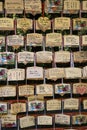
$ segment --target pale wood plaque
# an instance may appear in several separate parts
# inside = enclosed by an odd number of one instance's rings
[[[70,116],[69,115],[61,114],[55,114],[55,124],[59,124],[64,125],[62,124],[69,125],[70,125]]]
[[[42,115],[44,116],[38,116],[37,119],[37,124],[40,125],[52,125],[52,116]]]
[[[20,128],[24,128],[28,127],[35,126],[35,117],[33,116],[27,116],[20,118]]]
[[[86,99],[84,100],[83,101],[83,109],[87,109],[87,99]]]
[[[79,99],[75,98],[71,98],[67,99],[64,99],[64,109],[74,110],[78,110],[79,106]]]
[[[75,35],[64,35],[64,46],[70,46],[71,47],[75,46],[79,46],[79,36]]]
[[[33,67],[27,67],[27,76],[26,74],[27,79],[32,80],[42,80],[43,78],[43,69],[44,68],[35,66]]]
[[[40,52],[36,52],[36,62],[39,63],[51,63],[52,61],[52,52],[48,51],[38,51]]]
[[[57,30],[66,30],[70,29],[70,18],[64,17],[57,17],[59,18],[55,18],[54,29]]]
[[[49,111],[61,110],[61,100],[55,99],[50,99],[52,100],[47,100],[46,104],[46,108],[48,112]]]
[[[6,13],[9,14],[18,14],[23,13],[23,8],[24,10],[23,4],[23,0],[13,0],[15,1],[11,0],[5,0],[5,5]]]
[[[17,68],[19,69],[14,68],[16,69],[8,69],[7,76],[7,80],[10,81],[15,81],[24,80],[25,78],[25,71],[26,70],[22,69]]]
[[[0,46],[5,46],[5,37],[4,36],[0,36]]]
[[[82,3],[82,9],[83,11],[87,11],[87,1],[85,0],[83,0]]]
[[[47,48],[48,46],[53,47],[58,46],[62,46],[62,34],[60,33],[50,33],[46,34],[46,44]]]
[[[12,18],[8,18],[4,17],[2,18],[0,18],[0,30],[14,30],[14,20]]]
[[[65,63],[70,62],[70,52],[68,51],[58,51],[56,52],[55,53],[55,59],[54,59],[56,63]]]
[[[43,39],[42,34],[36,33],[29,33],[31,34],[27,34],[27,46],[41,46],[42,44]]]
[[[3,2],[0,2],[0,12],[3,12]]]
[[[34,86],[32,85],[22,85],[20,86],[19,87],[19,96],[27,96],[34,95]]]
[[[49,96],[53,96],[53,86],[50,84],[39,84],[41,85],[36,85],[36,94],[38,95]]]
[[[82,78],[87,78],[87,66],[85,66],[84,68],[83,66],[82,73]]]
[[[87,46],[87,35],[82,35],[82,46]]]
[[[80,68],[72,67],[68,68],[65,68],[65,78],[68,79],[66,78],[72,79],[81,78],[82,75],[81,70]]]

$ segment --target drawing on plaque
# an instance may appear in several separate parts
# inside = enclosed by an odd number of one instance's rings
[[[6,80],[7,76],[7,69],[5,68],[0,68],[0,80]]]
[[[8,109],[7,108],[7,103],[3,102],[0,102],[0,114],[2,114],[7,113]]]
[[[76,125],[80,125],[85,124],[87,123],[87,116],[85,115],[79,114],[81,115],[72,116],[72,124]]]
[[[63,5],[63,0],[46,0],[45,3],[45,12],[48,13],[60,13],[58,12],[62,11]]]

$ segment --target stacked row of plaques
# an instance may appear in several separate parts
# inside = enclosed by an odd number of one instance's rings
[[[33,1],[27,0],[2,0],[0,3],[0,130],[6,130],[10,129],[19,130],[23,129],[30,130],[87,130],[87,36],[86,32],[87,28],[87,0],[31,0]]]

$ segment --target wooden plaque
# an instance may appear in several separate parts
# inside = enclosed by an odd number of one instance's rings
[[[33,52],[23,51],[24,52],[19,52],[18,55],[18,63],[22,63],[25,64],[29,63],[34,62],[34,53]]]
[[[0,30],[14,30],[14,20],[12,18],[8,18],[4,17],[2,18],[0,18]]]
[[[52,100],[47,100],[46,105],[46,110],[49,111],[61,110],[61,100],[55,99],[50,99]]]
[[[8,128],[13,127],[17,127],[16,115],[6,114],[8,115],[2,115],[1,118],[2,127],[10,127]]]
[[[82,73],[82,78],[87,78],[87,66],[85,66],[84,68],[83,66]]]
[[[55,124],[68,125],[70,125],[70,116],[69,115],[61,114],[55,114]]]
[[[53,96],[53,86],[50,84],[39,84],[41,85],[36,85],[36,94],[38,95],[49,96]]]
[[[83,62],[86,62],[87,60],[87,51],[77,51],[79,52],[74,52],[74,62],[81,62],[79,63]]]
[[[85,109],[86,111],[87,107],[87,99],[86,99],[84,100],[83,101],[83,109]]]
[[[3,2],[0,2],[0,12],[3,12]]]
[[[73,110],[78,110],[79,106],[79,99],[75,98],[71,98],[67,99],[64,99],[64,109]]]
[[[47,34],[46,35],[46,47],[51,46],[49,47],[62,46],[62,34],[60,33],[49,33]]]
[[[73,30],[76,30],[87,29],[87,19],[85,18],[76,18],[74,19],[73,20]]]
[[[85,0],[83,0],[82,3],[82,9],[83,11],[87,11],[87,1]]]
[[[70,18],[64,17],[57,17],[59,18],[55,18],[54,29],[57,30],[69,30],[70,28]]]
[[[28,102],[38,100],[42,100],[43,101],[44,100],[44,96],[42,95],[32,95],[34,96],[29,96],[28,98]]]
[[[29,33],[31,34],[27,34],[27,46],[41,46],[42,44],[43,39],[42,34],[36,33]]]
[[[72,46],[76,47],[74,46],[79,46],[79,36],[73,35],[64,35],[64,46],[74,47]]]
[[[41,67],[34,66],[36,67],[27,67],[27,74],[26,75],[27,79],[32,80],[42,80],[43,78],[43,68]]]
[[[55,80],[54,81],[61,78],[64,78],[65,76],[64,68],[51,68],[46,70],[45,69],[46,74],[46,78],[51,80]]]
[[[82,95],[87,93],[87,84],[85,83],[76,83],[74,84],[73,85],[73,92],[74,94],[78,94]]]
[[[39,63],[51,63],[52,61],[52,52],[48,51],[38,51],[40,52],[36,52],[36,62]]]
[[[23,103],[19,102],[21,103],[18,102],[16,103],[12,103],[11,106],[11,112],[12,114],[16,114],[24,112],[26,112],[26,103]]]
[[[0,80],[6,80],[7,78],[7,69],[5,68],[0,68]]]
[[[41,13],[41,1],[39,0],[35,0],[29,1],[31,0],[25,0],[25,9],[26,13],[32,13],[30,14],[35,15]]]
[[[23,0],[14,0],[16,1],[10,0],[5,0],[5,5],[6,13],[9,14],[18,14],[23,13],[23,8],[24,10],[23,4]]]
[[[65,63],[70,62],[70,52],[68,51],[58,51],[56,52],[55,53],[55,59],[54,59],[56,63]]]
[[[30,29],[32,29],[32,20],[27,18],[18,18],[17,21],[17,29],[20,29],[24,31],[25,32]]]
[[[72,67],[68,68],[65,68],[65,78],[68,79],[66,78],[72,79],[81,78],[82,75],[81,70],[80,68]]]
[[[15,97],[16,95],[16,86],[10,85],[6,85],[8,86],[0,86],[0,97]]]
[[[82,46],[87,46],[87,35],[82,35]]]
[[[7,102],[0,102],[0,114],[7,114],[8,111]]]
[[[44,115],[42,116],[38,116],[37,119],[37,124],[40,125],[52,125],[52,116],[48,116]]]
[[[25,117],[21,117],[20,120],[20,128],[25,128],[33,126],[35,126],[35,117],[33,116],[23,116]]]
[[[4,36],[0,36],[0,46],[5,46],[5,37]]]
[[[18,69],[20,68],[16,69],[9,69],[7,73],[7,80],[10,81],[18,81],[26,79],[25,78],[25,70],[23,69]]]

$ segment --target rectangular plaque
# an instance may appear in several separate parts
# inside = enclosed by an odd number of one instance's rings
[[[8,86],[1,86],[0,89],[0,97],[15,97],[16,95],[16,86],[10,85],[6,85]]]
[[[36,33],[31,33],[27,34],[27,46],[41,46],[42,44],[43,39],[42,34]]]
[[[86,110],[87,108],[87,100],[85,100],[87,99],[83,100],[83,109]]]
[[[46,108],[48,112],[49,111],[61,110],[61,100],[55,99],[51,99],[53,100],[47,100],[46,104]]]
[[[16,69],[8,69],[7,78],[8,81],[18,81],[26,79],[25,78],[25,70],[23,69],[18,69],[20,68]]]
[[[32,85],[22,85],[20,86],[19,87],[19,96],[27,96],[34,95],[34,86]]]
[[[87,1],[85,0],[83,0],[82,3],[82,9],[83,11],[87,11]]]
[[[5,5],[6,13],[9,14],[15,14],[13,13],[18,14],[23,13],[23,7],[24,9],[23,4],[23,0],[14,0],[16,1],[10,0],[5,0]]]
[[[81,78],[82,75],[81,70],[80,68],[72,67],[68,68],[65,68],[65,78],[68,79],[66,78],[72,79]]]
[[[70,29],[70,18],[64,17],[57,17],[59,18],[55,18],[54,29],[57,30],[66,30]]]
[[[29,96],[28,99],[29,103],[30,101],[39,100],[44,100],[44,96],[42,95],[32,95],[34,96]]]
[[[25,128],[33,126],[35,126],[35,117],[33,116],[23,116],[25,117],[21,117],[20,120],[20,128]]]
[[[27,67],[27,77],[26,75],[27,79],[32,80],[38,80],[36,79],[41,80],[43,79],[43,68],[42,67],[38,67],[34,66],[36,67]]]
[[[39,63],[51,63],[52,61],[52,52],[48,51],[38,51],[40,52],[36,52],[36,62]]]
[[[0,30],[14,30],[14,20],[12,18],[8,18],[4,17],[2,18],[0,18]]]
[[[49,47],[62,46],[62,34],[60,33],[47,33],[46,36],[46,47],[51,46]]]
[[[87,66],[85,66],[84,68],[83,66],[82,73],[82,78],[87,78]]]
[[[3,12],[3,2],[0,2],[0,12]]]
[[[87,46],[87,35],[82,35],[82,46]]]
[[[0,114],[6,114],[8,111],[7,102],[0,102]]]
[[[7,78],[7,69],[5,68],[0,68],[0,80],[6,80]]]
[[[75,46],[79,46],[79,41],[80,43],[79,39],[79,36],[75,35],[64,35],[64,46],[75,47]]]
[[[38,116],[37,119],[37,124],[40,125],[52,125],[52,116],[42,115],[44,116]]]
[[[54,59],[56,63],[65,63],[70,62],[70,52],[68,51],[57,51],[56,53],[55,51],[55,55]]]
[[[5,37],[4,36],[0,36],[0,46],[5,46]]]
[[[10,114],[6,115],[2,115],[1,118],[2,127],[10,127],[8,128],[13,127],[17,127],[16,115],[13,115]]]

